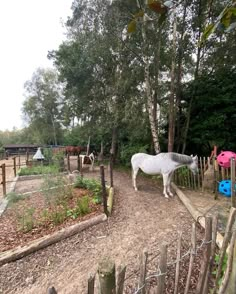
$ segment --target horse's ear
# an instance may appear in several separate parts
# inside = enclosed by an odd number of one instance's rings
[[[193,158],[193,160],[199,159],[198,158],[198,156],[196,154]]]
[[[193,157],[193,154],[189,155],[192,157]]]

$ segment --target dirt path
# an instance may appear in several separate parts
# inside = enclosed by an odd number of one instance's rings
[[[110,256],[118,265],[122,263],[127,265],[127,278],[125,286],[126,293],[133,293],[130,285],[135,285],[138,276],[139,254],[145,246],[148,251],[152,260],[148,264],[148,271],[156,271],[157,258],[154,258],[159,252],[160,245],[164,242],[169,243],[169,259],[173,258],[173,253],[175,255],[177,234],[179,230],[184,231],[184,240],[190,240],[190,234],[192,219],[183,205],[179,202],[177,197],[167,200],[162,196],[161,189],[152,180],[144,178],[138,177],[139,192],[134,192],[131,186],[131,178],[127,173],[121,172],[115,172],[114,176],[115,186],[115,201],[113,214],[107,223],[101,224],[72,237],[22,259],[16,262],[8,264],[0,268],[0,293],[40,294],[45,293],[48,287],[54,285],[59,293],[67,294],[86,293],[87,281],[89,273],[94,272],[100,259],[104,256]],[[187,273],[185,268],[182,268],[181,273],[184,277]],[[187,241],[183,241],[187,251]],[[93,173],[93,176],[98,177],[98,173]]]

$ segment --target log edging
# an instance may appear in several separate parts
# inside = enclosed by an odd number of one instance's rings
[[[114,194],[114,187],[109,187],[108,190],[109,191],[108,194],[107,205],[107,209],[109,213],[109,215],[111,215],[113,206]]]
[[[4,265],[5,264],[22,258],[36,251],[44,248],[55,243],[74,235],[94,225],[96,225],[107,220],[107,216],[103,213],[90,219],[62,229],[61,230],[50,235],[47,235],[31,242],[28,244],[22,247],[17,247],[13,249],[0,253],[0,266]]]

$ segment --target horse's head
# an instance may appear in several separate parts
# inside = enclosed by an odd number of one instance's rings
[[[198,167],[198,157],[197,155],[193,157],[194,156],[191,156],[192,158],[192,162],[189,166],[190,170],[194,173],[192,174],[198,174],[198,170],[199,172]]]

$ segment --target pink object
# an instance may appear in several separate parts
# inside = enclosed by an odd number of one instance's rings
[[[225,168],[229,168],[230,166],[230,160],[233,156],[236,160],[236,153],[235,153],[231,151],[222,151],[217,157],[217,161],[219,165]]]

